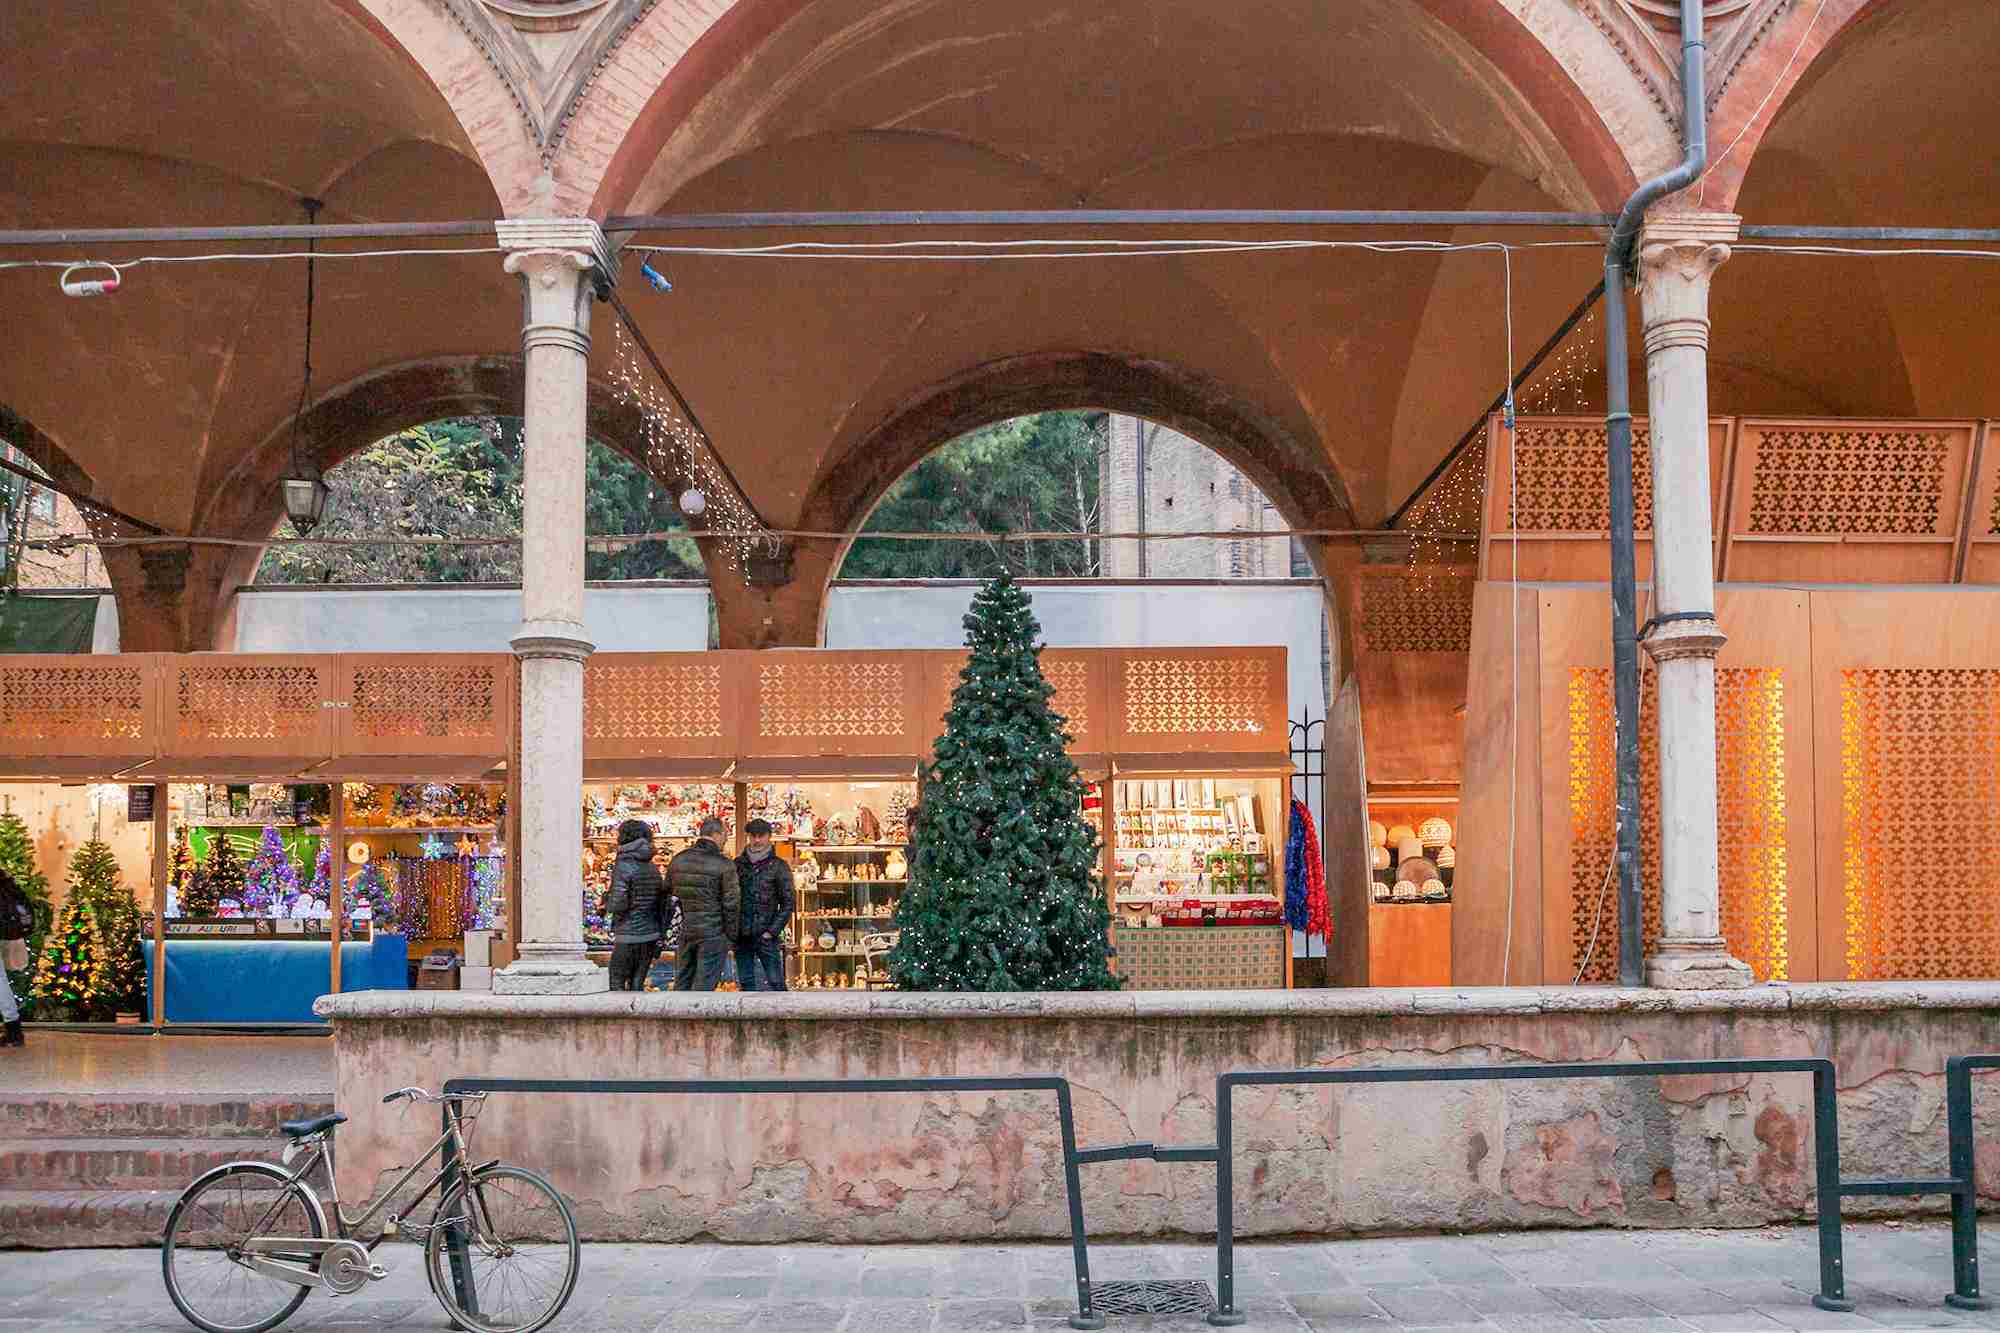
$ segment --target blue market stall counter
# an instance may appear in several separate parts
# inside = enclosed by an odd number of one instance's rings
[[[232,922],[242,933],[228,938],[170,938],[166,942],[164,1014],[169,1023],[317,1023],[312,1003],[330,990],[330,939],[289,937],[269,932],[270,922]],[[408,941],[403,935],[377,934],[368,939],[341,942],[341,990],[407,990]],[[154,941],[142,941],[151,986],[154,963]],[[251,934],[242,927],[267,927]]]

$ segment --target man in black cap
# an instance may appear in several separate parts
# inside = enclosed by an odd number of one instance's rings
[[[786,926],[795,910],[796,900],[791,866],[773,849],[772,826],[760,817],[745,824],[746,843],[737,860],[737,874],[742,893],[740,932],[734,944],[737,976],[743,992],[760,989],[757,978],[760,967],[763,975],[762,989],[776,991],[787,990],[782,943]]]

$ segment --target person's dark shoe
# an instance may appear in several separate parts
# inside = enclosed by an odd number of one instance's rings
[[[22,1024],[18,1021],[5,1023],[4,1036],[0,1036],[0,1047],[19,1047],[25,1045],[24,1034]]]

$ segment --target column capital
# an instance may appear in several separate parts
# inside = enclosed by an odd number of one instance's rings
[[[615,285],[619,276],[619,262],[599,223],[591,218],[505,218],[494,223],[500,247],[509,253],[505,266],[510,273],[523,271],[516,264],[517,257],[538,252],[570,252],[581,257],[582,262],[574,265],[580,269],[596,268],[608,284]]]
[[[1693,658],[1714,659],[1728,640],[1713,617],[1696,620],[1677,620],[1660,623],[1643,641],[1642,646],[1657,663]]]
[[[1730,245],[1738,236],[1741,219],[1735,214],[1682,212],[1649,215],[1642,230],[1638,252],[1645,346],[1650,354],[1676,347],[1707,348],[1709,337],[1708,292],[1713,272],[1731,256]]]

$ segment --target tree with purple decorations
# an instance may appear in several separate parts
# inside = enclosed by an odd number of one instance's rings
[[[297,871],[277,829],[267,824],[263,830],[259,846],[246,867],[242,900],[242,914],[247,917],[265,917],[285,915],[302,889]]]

